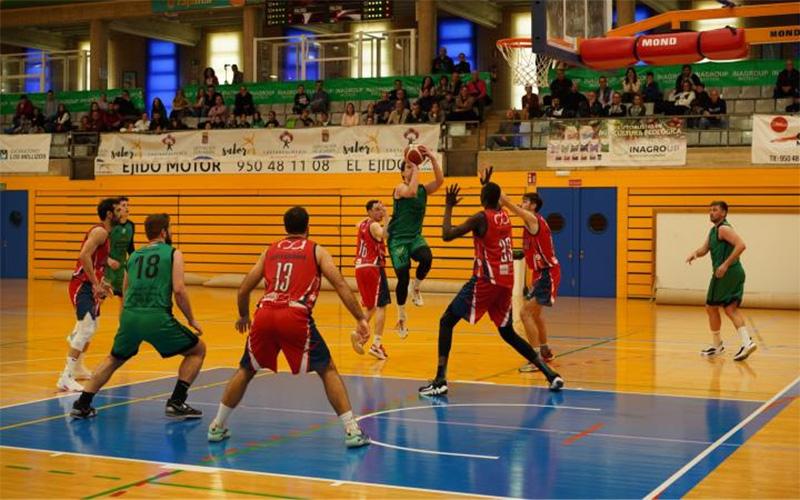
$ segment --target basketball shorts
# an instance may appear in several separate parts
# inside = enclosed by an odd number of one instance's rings
[[[91,316],[93,320],[100,316],[100,307],[101,301],[95,299],[91,282],[72,279],[69,284],[69,292],[70,300],[75,310],[78,322],[82,320],[88,312]]]
[[[373,266],[366,266],[356,269],[355,276],[362,301],[362,305],[369,310],[378,307],[383,307],[391,303],[387,277],[383,267]]]
[[[263,306],[256,311],[240,366],[254,370],[267,369],[276,372],[278,355],[282,350],[293,374],[311,371],[319,371],[327,367],[331,360],[330,351],[306,308],[285,306],[274,307]]]
[[[745,276],[745,272],[743,266],[739,265],[734,265],[729,268],[725,275],[721,278],[717,278],[712,275],[708,288],[706,304],[714,306],[727,306],[734,303],[740,306],[743,299]]]
[[[387,246],[394,269],[401,269],[410,267],[411,254],[420,248],[429,246],[421,233],[416,236],[409,238],[404,237],[390,238]]]
[[[112,357],[121,360],[126,360],[137,354],[142,341],[149,343],[164,358],[184,353],[194,347],[199,341],[198,336],[169,313],[160,309],[148,309],[124,308],[121,314],[119,327],[115,336],[111,352]]]
[[[534,300],[539,304],[545,306],[552,306],[555,302],[560,282],[560,266],[556,266],[551,268],[546,268],[539,271],[533,270],[533,283],[526,296],[526,300]]]
[[[512,289],[495,285],[485,279],[473,276],[462,288],[458,293],[449,306],[450,310],[457,316],[462,318],[473,324],[480,320],[484,314],[488,313],[493,323],[499,328],[510,325],[512,320]]]

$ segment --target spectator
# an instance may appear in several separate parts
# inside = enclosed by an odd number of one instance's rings
[[[153,111],[151,114],[151,118],[150,122],[149,131],[159,133],[163,132],[169,129],[169,122],[164,115],[163,115],[158,111]]]
[[[216,103],[218,96],[223,99],[224,103],[224,98],[221,93],[217,92],[214,85],[209,85],[207,86],[205,106],[210,110]]]
[[[120,129],[119,131],[122,133],[130,133],[135,132],[134,127],[134,122],[130,121],[126,121]]]
[[[159,97],[155,97],[152,102],[151,107],[151,122],[154,113],[158,112],[163,119],[167,121],[168,114],[165,107],[163,103]]]
[[[566,78],[565,69],[561,66],[559,66],[556,71],[556,79],[550,83],[550,93],[553,99],[557,97],[565,104],[565,99],[571,91],[574,83],[568,78]]]
[[[323,80],[317,80],[316,85],[316,89],[311,99],[310,105],[311,111],[317,113],[328,112],[330,104],[330,96],[323,88]]]
[[[480,121],[483,121],[484,111],[485,107],[491,105],[492,101],[490,97],[487,93],[486,83],[480,79],[478,71],[473,71],[471,75],[472,76],[471,80],[467,83],[467,89],[469,94],[474,98],[478,111],[478,117]]]
[[[455,108],[455,97],[452,93],[448,92],[443,100],[440,101],[440,107],[442,111],[446,116],[453,112]]]
[[[169,121],[169,127],[168,125],[169,130],[185,130],[189,127],[177,116],[173,116]]]
[[[206,88],[202,86],[199,86],[196,94],[195,101],[192,107],[193,114],[197,117],[206,117],[209,107],[207,106],[208,98]]]
[[[530,101],[534,99],[538,102],[538,95],[533,93],[532,85],[526,84],[524,87],[525,93],[520,100],[522,104],[521,109],[528,108],[530,104]]]
[[[428,119],[428,123],[435,124],[442,124],[445,120],[445,116],[440,107],[439,102],[434,102],[432,105],[430,110],[427,115]]]
[[[43,133],[45,130],[46,120],[44,115],[40,107],[34,107],[34,113],[33,117],[31,121],[31,128],[30,133]]]
[[[641,83],[634,68],[628,67],[623,82],[623,89],[622,98],[624,103],[631,103],[633,100],[633,96],[639,94],[641,89]]]
[[[436,97],[432,93],[434,88],[426,88],[422,90],[422,91],[420,96],[416,102],[420,104],[420,106],[423,112],[429,112],[433,104],[433,103],[437,101]]]
[[[232,71],[232,84],[236,85],[244,83],[244,73],[238,69],[238,65],[236,64],[231,65]]]
[[[397,96],[398,94],[402,89],[404,92],[402,80],[398,79],[394,79],[394,87],[389,93],[389,98],[392,102],[393,101],[397,100]]]
[[[107,94],[105,93],[101,93],[99,97],[98,104],[100,108],[103,112],[107,111],[110,103],[107,100]]]
[[[389,115],[387,122],[387,124],[393,125],[394,124],[400,124],[404,123],[410,111],[403,105],[403,101],[397,99],[395,102],[393,111]]]
[[[406,95],[405,90],[403,89],[398,89],[397,92],[395,101],[399,101],[403,103],[403,105],[406,109],[410,109],[410,102]]]
[[[53,91],[49,90],[46,95],[45,103],[43,112],[45,117],[46,121],[51,122],[55,120],[56,115],[58,111],[58,102]]]
[[[371,116],[372,118],[373,116],[373,121],[377,121],[376,115],[375,108],[376,107],[374,103],[369,103],[365,112],[362,113],[362,117],[360,121],[363,123],[366,123],[366,118]]]
[[[560,118],[564,116],[566,111],[561,104],[560,98],[556,97],[552,97],[550,106],[547,110],[546,115],[551,118]]]
[[[248,91],[246,87],[242,85],[235,97],[234,112],[234,116],[252,116],[255,111],[252,94]]]
[[[712,89],[705,107],[702,111],[702,116],[699,122],[700,128],[705,129],[712,127],[724,127],[723,117],[727,114],[727,108],[725,100],[721,98],[718,90]]]
[[[601,75],[598,80],[599,87],[596,90],[597,99],[604,108],[610,107],[613,92],[609,86],[608,88],[607,77]]]
[[[251,124],[253,128],[265,128],[266,125],[264,121],[260,112],[256,110],[253,115]],[[269,111],[272,115],[274,117],[274,111]]]
[[[800,95],[800,72],[795,68],[793,59],[787,59],[785,69],[780,72],[777,78],[776,85],[774,92],[774,98],[793,97]]]
[[[525,88],[526,93],[522,97],[522,112],[526,115],[528,119],[533,119],[543,117],[543,112],[538,94],[533,93],[531,85],[526,85]]]
[[[213,120],[215,117],[219,117],[223,123],[227,121],[228,115],[229,113],[227,108],[221,95],[217,94],[214,106],[211,107],[208,112],[208,118]]]
[[[578,116],[580,111],[583,116],[588,116],[588,102],[586,96],[579,92],[577,82],[574,81],[569,93],[561,100],[567,112],[567,116]]]
[[[219,81],[217,77],[213,68],[207,66],[203,73],[203,83],[206,87],[211,86],[219,86]]]
[[[518,124],[514,121],[519,119],[514,109],[513,108],[506,111],[505,120],[500,123],[497,134],[495,135],[490,135],[487,141],[487,148],[490,149],[514,147],[514,136],[518,131]]]
[[[673,113],[677,115],[683,115],[687,114],[691,111],[692,103],[695,99],[695,93],[692,89],[691,79],[686,79],[682,81],[682,90],[673,94],[672,97],[674,109],[673,108]]]
[[[447,118],[448,120],[459,121],[468,121],[475,120],[478,118],[474,110],[475,104],[475,98],[470,95],[466,86],[462,86],[459,94],[456,98],[453,110]]]
[[[453,60],[447,55],[447,51],[445,47],[441,47],[439,50],[439,55],[433,60],[432,65],[432,73],[436,74],[440,73],[451,74],[454,68]]]
[[[232,129],[233,129],[237,128],[237,117],[236,117],[231,113],[229,113],[226,119],[225,119],[223,128]]]
[[[796,95],[793,98],[793,102],[784,109],[788,113],[796,113],[800,112],[800,96]]]
[[[602,117],[606,115],[606,108],[601,104],[597,98],[597,94],[593,91],[589,91],[586,95],[587,99],[586,103],[589,117]]]
[[[633,95],[633,103],[628,109],[628,116],[636,117],[645,116],[647,113],[646,107],[644,106],[643,99],[641,95],[637,93]]]
[[[308,108],[302,110],[301,114],[298,118],[295,123],[295,128],[302,128],[311,127],[314,125],[314,121],[312,117]]]
[[[414,102],[416,103],[412,104],[411,110],[406,117],[404,123],[415,124],[426,123],[428,122],[428,118],[425,112],[421,108],[419,102]]]
[[[709,94],[705,90],[705,86],[702,82],[695,85],[695,98],[691,104],[691,113],[695,115],[702,115],[710,100]],[[696,127],[699,123],[698,119],[695,118],[690,120],[689,126]]]
[[[381,99],[375,104],[374,109],[375,116],[376,114],[377,123],[387,123],[389,115],[394,108],[394,103],[390,100],[388,91],[381,91]]]
[[[681,74],[679,74],[676,80],[675,89],[676,93],[683,92],[683,81],[690,81],[690,88],[694,88],[698,83],[701,83],[700,77],[693,73],[691,65],[683,65],[682,69]]]
[[[233,127],[241,129],[246,128],[251,128],[251,124],[249,123],[247,119],[247,115],[243,114],[239,114],[241,115],[234,115],[235,119],[235,123]]]
[[[78,130],[82,132],[87,132],[91,131],[91,125],[90,118],[87,114],[81,117],[81,118]]]
[[[449,79],[445,74],[439,77],[439,81],[435,89],[435,94],[436,98],[440,101],[444,99],[449,90]]]
[[[134,132],[145,132],[149,130],[150,125],[150,121],[147,113],[142,113],[141,117],[135,122],[134,127]]]
[[[646,79],[643,90],[643,101],[647,103],[653,102],[658,109],[658,104],[662,99],[662,94],[657,83],[654,78],[654,74],[651,70],[646,73]]]
[[[19,127],[22,120],[24,119],[29,121],[32,120],[34,114],[34,110],[32,102],[28,99],[27,95],[23,94],[20,97],[15,110],[15,114],[13,118],[13,123],[14,127]]]
[[[170,118],[178,118],[179,120],[191,114],[191,105],[186,97],[183,88],[177,90],[172,102],[172,110],[170,113]]]
[[[119,114],[117,105],[115,103],[111,103],[108,108],[107,112],[103,114],[103,119],[106,130],[112,131],[117,130],[121,128],[123,124],[123,117]]]
[[[354,104],[351,101],[346,104],[344,115],[343,113],[341,121],[341,126],[345,127],[356,126],[360,124],[360,115],[356,113]]]
[[[71,116],[63,103],[59,103],[57,110],[56,117],[54,121],[54,125],[53,130],[56,132],[69,132],[71,129]]]
[[[317,119],[315,125],[315,126],[320,127],[326,127],[335,126],[332,122],[328,113],[324,111],[317,115]]]
[[[427,89],[430,91],[430,92],[432,96],[435,91],[435,86],[432,77],[428,76],[425,76],[422,82],[420,89],[420,94]]]
[[[453,72],[451,75],[451,79],[448,86],[448,91],[454,95],[454,96],[458,96],[460,94],[460,90],[462,86],[462,82],[459,73]]]
[[[374,119],[374,115],[369,115],[371,116],[367,116],[365,120],[365,125],[372,126],[370,125],[375,125],[376,123]]]
[[[134,120],[140,114],[139,111],[131,101],[129,92],[127,90],[123,90],[120,96],[116,97],[113,102],[117,105],[117,112],[125,119]]]
[[[292,110],[294,114],[300,115],[304,109],[308,107],[310,103],[310,99],[307,93],[305,92],[304,85],[298,85],[297,90],[294,97],[294,102]]]
[[[90,126],[89,130],[95,132],[105,132],[106,130],[105,125],[101,111],[98,109],[90,112]]]
[[[470,65],[466,58],[464,53],[459,53],[458,58],[458,63],[454,67],[454,71],[461,74],[467,74],[471,73],[470,69]]]
[[[611,104],[608,108],[607,112],[607,116],[612,117],[622,117],[627,116],[627,110],[625,106],[622,102],[622,95],[618,92],[614,92],[612,96],[612,100]]]

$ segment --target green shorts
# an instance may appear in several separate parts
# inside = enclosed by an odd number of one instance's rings
[[[723,278],[717,278],[712,275],[707,294],[706,304],[714,306],[727,306],[734,303],[740,306],[743,299],[745,276],[744,268],[740,265],[735,265],[728,269],[728,270]]]
[[[399,269],[410,267],[411,254],[420,248],[429,246],[423,236],[419,234],[412,238],[390,238],[388,242],[388,248],[393,267]]]
[[[165,358],[183,353],[195,346],[199,341],[199,337],[188,328],[177,321],[175,317],[163,310],[143,309],[123,309],[118,330],[114,339],[111,355],[119,360],[126,360],[137,354],[142,341],[151,344],[161,356]]]

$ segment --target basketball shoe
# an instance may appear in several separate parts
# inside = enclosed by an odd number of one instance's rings
[[[712,345],[705,348],[700,351],[701,356],[710,357],[708,358],[715,357],[723,353],[725,349],[724,345],[721,343],[716,346]]]
[[[369,354],[380,360],[384,360],[388,358],[388,356],[383,345],[372,344],[369,350]]]
[[[170,400],[167,403],[165,407],[165,415],[168,417],[178,419],[193,419],[202,418],[202,411],[194,409],[184,402],[180,403],[179,402]]]
[[[229,428],[224,428],[217,425],[215,420],[209,427],[207,433],[207,438],[209,442],[219,442],[229,438],[231,435]]]
[[[757,344],[751,340],[748,344],[741,346],[739,350],[736,354],[733,359],[736,361],[742,361],[748,358],[750,354],[757,350]]]
[[[83,392],[83,386],[75,380],[71,373],[66,370],[64,370],[60,376],[56,384],[58,389],[62,391],[75,392]]]
[[[347,432],[345,436],[345,443],[348,448],[356,448],[371,444],[370,438],[359,427],[356,432]]]
[[[439,379],[441,380],[434,379],[426,385],[419,388],[418,392],[420,396],[438,396],[447,394],[448,390],[447,381],[444,379]]]

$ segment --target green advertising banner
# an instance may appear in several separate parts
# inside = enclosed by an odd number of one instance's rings
[[[329,94],[332,101],[356,101],[375,100],[379,99],[382,91],[391,91],[394,87],[394,81],[398,79],[402,81],[405,91],[410,99],[418,96],[424,76],[400,76],[394,77],[350,79],[338,79],[324,80],[324,88]],[[315,89],[315,81],[293,81],[291,82],[277,82],[245,83],[244,85],[252,95],[255,105],[289,103],[293,103],[294,98],[298,85],[304,85],[306,93],[311,97]],[[239,89],[239,85],[222,85],[215,88],[221,93],[227,105],[233,105],[235,96]],[[194,102],[198,85],[185,86],[185,93],[189,102]],[[488,72],[479,75],[487,84],[487,93],[491,96],[491,86]],[[470,78],[468,74],[464,78]],[[438,82],[434,77],[434,83]]]
[[[105,93],[107,97],[107,101],[111,102],[122,93],[123,90],[127,90],[130,94],[131,100],[138,109],[144,110],[144,98],[142,89],[111,89],[102,91],[68,91],[55,93],[56,99],[59,103],[65,104],[67,110],[72,113],[83,112],[88,112],[91,102],[99,100],[101,94]],[[16,113],[15,112],[19,97],[24,94],[0,94],[0,114],[7,115]],[[46,93],[29,93],[25,94],[35,107],[40,107],[43,111],[46,98]]]
[[[176,12],[180,11],[222,8],[241,7],[247,4],[258,3],[258,0],[151,0],[152,12],[155,13]]]
[[[775,85],[777,76],[785,67],[785,60],[748,60],[733,62],[712,62],[693,64],[692,69],[700,78],[707,88],[714,88],[744,86],[760,86]],[[605,72],[600,72],[584,68],[574,68],[566,70],[566,76],[574,82],[578,83],[580,91],[595,90],[598,86],[598,76],[605,75],[608,79],[608,85],[613,89],[621,89],[626,69],[622,69]],[[677,78],[681,71],[682,65],[673,65],[669,66],[634,66],[640,80],[644,80],[647,72],[652,71],[661,91],[665,93],[674,87]],[[555,70],[550,70],[549,81],[555,80]],[[796,59],[795,68],[799,64]]]

